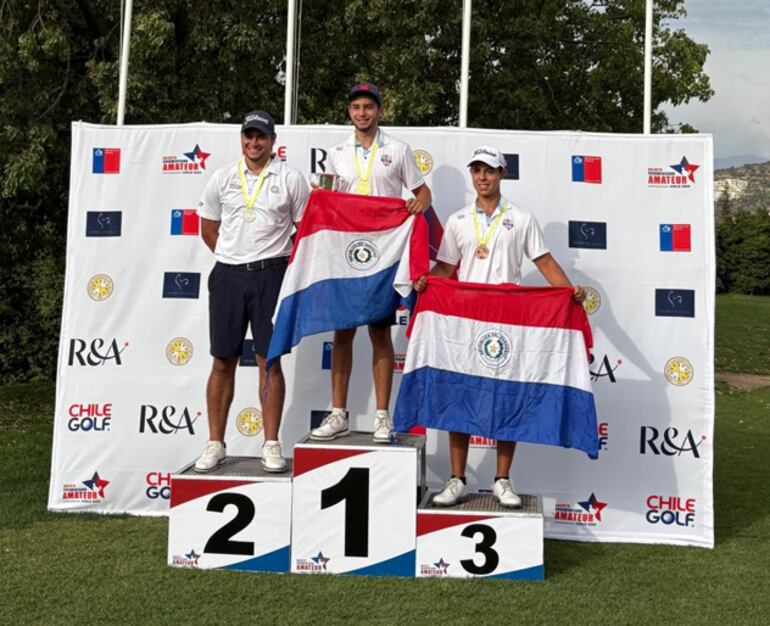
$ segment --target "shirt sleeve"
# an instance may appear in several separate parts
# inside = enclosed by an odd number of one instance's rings
[[[408,190],[412,191],[426,183],[418,167],[413,153],[409,145],[405,145],[403,157],[402,170],[401,174],[403,183]]]
[[[301,221],[309,195],[309,190],[307,182],[299,171],[295,170],[291,170],[287,176],[287,188],[291,203],[291,210],[292,220],[295,224]]]
[[[207,182],[198,206],[198,215],[203,218],[215,221],[221,221],[222,209],[219,172],[215,172],[213,176],[211,176]]]
[[[456,232],[456,218],[450,217],[446,225],[438,252],[436,256],[437,260],[456,266],[462,257]]]
[[[534,216],[530,214],[525,234],[524,251],[528,259],[534,260],[550,252],[545,243],[543,234],[539,224]]]

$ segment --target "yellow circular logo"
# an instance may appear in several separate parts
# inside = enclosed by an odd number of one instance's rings
[[[166,356],[169,362],[176,366],[181,366],[187,364],[193,356],[193,345],[189,340],[183,337],[178,337],[171,340],[166,347]]]
[[[671,357],[666,363],[664,369],[665,376],[668,382],[676,386],[684,386],[690,383],[694,376],[694,372],[692,364],[685,357]]]
[[[236,426],[239,433],[245,436],[250,437],[256,436],[261,431],[263,426],[262,413],[258,408],[252,407],[247,407],[239,412],[236,419]]]
[[[87,290],[89,297],[95,301],[103,301],[107,299],[112,295],[114,287],[114,282],[107,274],[97,274],[89,279]]]
[[[427,175],[432,171],[433,165],[433,160],[431,156],[427,151],[421,150],[416,150],[413,154],[418,168],[423,175]]]
[[[600,309],[602,302],[600,294],[598,290],[592,287],[584,286],[584,288],[586,295],[583,305],[588,315],[592,315]]]

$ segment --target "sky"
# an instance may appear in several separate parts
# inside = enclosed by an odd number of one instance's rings
[[[714,134],[715,158],[724,158],[736,155],[756,155],[770,159],[770,0],[686,0],[687,17],[676,21],[672,26],[683,28],[693,40],[708,45],[711,51],[704,68],[710,78],[715,94],[707,103],[694,102],[677,107],[664,107],[671,122],[689,122],[701,132]]]

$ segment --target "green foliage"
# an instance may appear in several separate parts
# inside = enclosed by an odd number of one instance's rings
[[[113,0],[23,0],[0,3],[0,206],[4,228],[0,236],[0,382],[54,376],[65,249],[71,120],[112,123],[116,120],[120,39],[120,3]],[[631,132],[641,131],[643,0],[519,0],[512,2],[477,0],[473,7],[469,124],[476,127]],[[126,121],[137,124],[200,121],[233,122],[252,108],[264,108],[281,120],[285,70],[286,0],[203,2],[188,0],[144,0],[134,4]],[[385,122],[404,125],[444,125],[457,123],[462,3],[458,0],[331,0],[302,3],[298,123],[345,123],[345,90],[358,79],[373,80],[385,91]],[[671,26],[683,11],[684,0],[657,0],[653,105],[708,99],[712,93],[703,66],[708,50]],[[663,113],[658,111],[653,122],[656,130],[671,130]]]
[[[742,210],[729,211],[729,201],[726,201],[716,226],[717,285],[720,291],[727,291],[748,294],[770,294],[770,213],[763,211],[754,213]]]
[[[770,374],[770,297],[760,297],[735,294],[719,294],[716,299],[716,356],[715,369],[720,372],[763,374]]]

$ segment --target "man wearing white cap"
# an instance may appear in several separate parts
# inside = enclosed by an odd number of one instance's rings
[[[500,184],[506,173],[506,162],[502,153],[492,146],[481,146],[474,150],[468,164],[473,185],[477,195],[475,202],[451,215],[447,222],[436,264],[431,271],[432,275],[452,277],[459,262],[458,281],[495,284],[520,282],[523,255],[531,260],[551,286],[571,286],[571,282],[546,247],[540,226],[533,215],[517,207],[500,193]],[[449,432],[452,475],[442,491],[434,497],[433,502],[443,506],[450,506],[464,499],[467,493],[465,474],[470,435],[466,433]],[[518,508],[522,504],[509,477],[516,442],[497,440],[497,468],[492,490],[502,506]],[[585,297],[584,288],[577,286],[574,290],[574,298],[581,303]],[[426,280],[423,276],[414,285],[419,293],[426,288]]]
[[[432,203],[432,195],[421,174],[409,145],[390,137],[379,128],[379,121],[382,114],[381,93],[375,85],[365,82],[354,85],[348,94],[348,113],[355,130],[348,139],[330,149],[326,172],[339,176],[338,190],[354,194],[395,197],[400,198],[405,187],[413,196],[406,201],[406,209],[413,214],[423,213]],[[395,310],[391,315],[369,324],[368,330],[373,352],[373,377],[376,400],[373,440],[378,443],[389,443],[392,431],[392,421],[389,410],[394,364],[394,350],[391,335],[391,327],[395,322]],[[353,342],[356,328],[335,330],[331,364],[332,408],[319,427],[310,432],[313,440],[329,440],[348,434],[348,412],[346,408],[349,384],[352,368]]]

